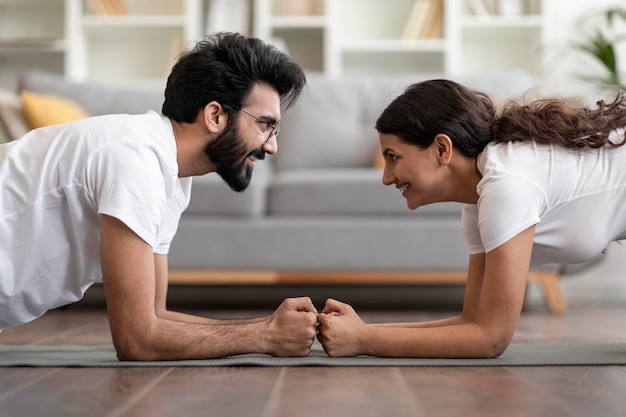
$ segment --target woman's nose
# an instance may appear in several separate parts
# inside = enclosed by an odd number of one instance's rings
[[[384,185],[391,185],[395,183],[395,177],[391,171],[387,169],[386,163],[383,169],[382,181]]]

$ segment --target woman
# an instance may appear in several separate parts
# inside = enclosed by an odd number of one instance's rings
[[[385,161],[383,183],[396,187],[406,199],[410,210],[433,202],[456,201],[463,204],[462,223],[470,254],[463,311],[458,317],[431,322],[378,325],[365,325],[349,305],[330,299],[319,317],[319,339],[330,356],[348,356],[362,354],[397,357],[487,358],[499,356],[509,345],[521,312],[530,265],[549,263],[578,263],[596,257],[610,242],[626,238],[626,153],[624,130],[626,123],[626,102],[621,92],[611,105],[600,101],[596,109],[575,106],[565,100],[543,99],[524,104],[511,101],[500,112],[486,95],[446,80],[431,80],[411,86],[385,109],[376,124]]]

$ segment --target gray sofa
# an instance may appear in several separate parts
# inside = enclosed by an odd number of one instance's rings
[[[381,182],[382,171],[373,166],[379,147],[374,122],[384,107],[410,83],[442,76],[438,74],[416,74],[330,78],[318,73],[309,73],[307,87],[300,100],[284,112],[278,154],[257,164],[250,187],[243,193],[232,192],[215,173],[195,178],[190,206],[183,216],[169,258],[172,276],[179,281],[223,283],[227,281],[297,283],[299,279],[359,283],[386,282],[411,282],[411,276],[454,276],[455,282],[464,277],[468,256],[460,224],[460,205],[452,203],[436,204],[409,211],[404,199],[394,187],[385,187]],[[151,109],[160,110],[163,85],[133,86],[70,82],[55,74],[32,72],[24,75],[20,88],[69,98],[81,104],[90,115],[110,113],[139,113]],[[523,72],[504,72],[470,77],[452,77],[458,81],[486,92],[498,99],[520,94],[533,86],[533,79]]]
[[[321,271],[406,271],[461,270],[466,267],[468,255],[460,225],[460,208],[458,204],[440,204],[423,207],[416,211],[408,210],[404,199],[396,189],[382,185],[382,171],[372,167],[379,147],[373,123],[385,106],[411,82],[431,77],[426,74],[389,78],[380,77],[331,79],[319,74],[308,74],[308,88],[297,104],[284,112],[278,152],[269,163],[256,173],[250,190],[240,194],[231,193],[213,174],[195,180],[191,204],[181,223],[171,254],[171,268]],[[532,80],[519,73],[460,80],[501,97],[522,91],[532,85]]]

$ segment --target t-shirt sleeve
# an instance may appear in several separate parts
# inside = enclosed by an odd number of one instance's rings
[[[167,205],[165,179],[157,154],[145,144],[129,141],[118,141],[112,145],[105,145],[94,152],[87,169],[97,209],[98,213],[108,215],[119,219],[143,240],[155,249],[159,228],[163,220]]]
[[[478,188],[479,195],[478,204],[472,207],[468,205],[464,208],[463,219],[463,226],[470,253],[489,252],[502,245],[529,227],[539,223],[546,204],[546,196],[539,187],[521,176],[512,174],[503,174],[483,178]]]

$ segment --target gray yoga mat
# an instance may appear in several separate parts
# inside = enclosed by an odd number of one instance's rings
[[[41,345],[0,345],[0,367],[88,367],[92,368],[105,367],[206,367],[251,366],[285,367],[308,366],[343,367],[430,367],[481,366],[486,367],[509,366],[583,366],[626,365],[626,343],[513,343],[500,357],[492,359],[424,359],[384,358],[368,356],[361,356],[345,358],[331,358],[316,346],[308,357],[275,357],[259,354],[249,354],[226,357],[217,359],[143,362],[117,361],[113,346]]]

